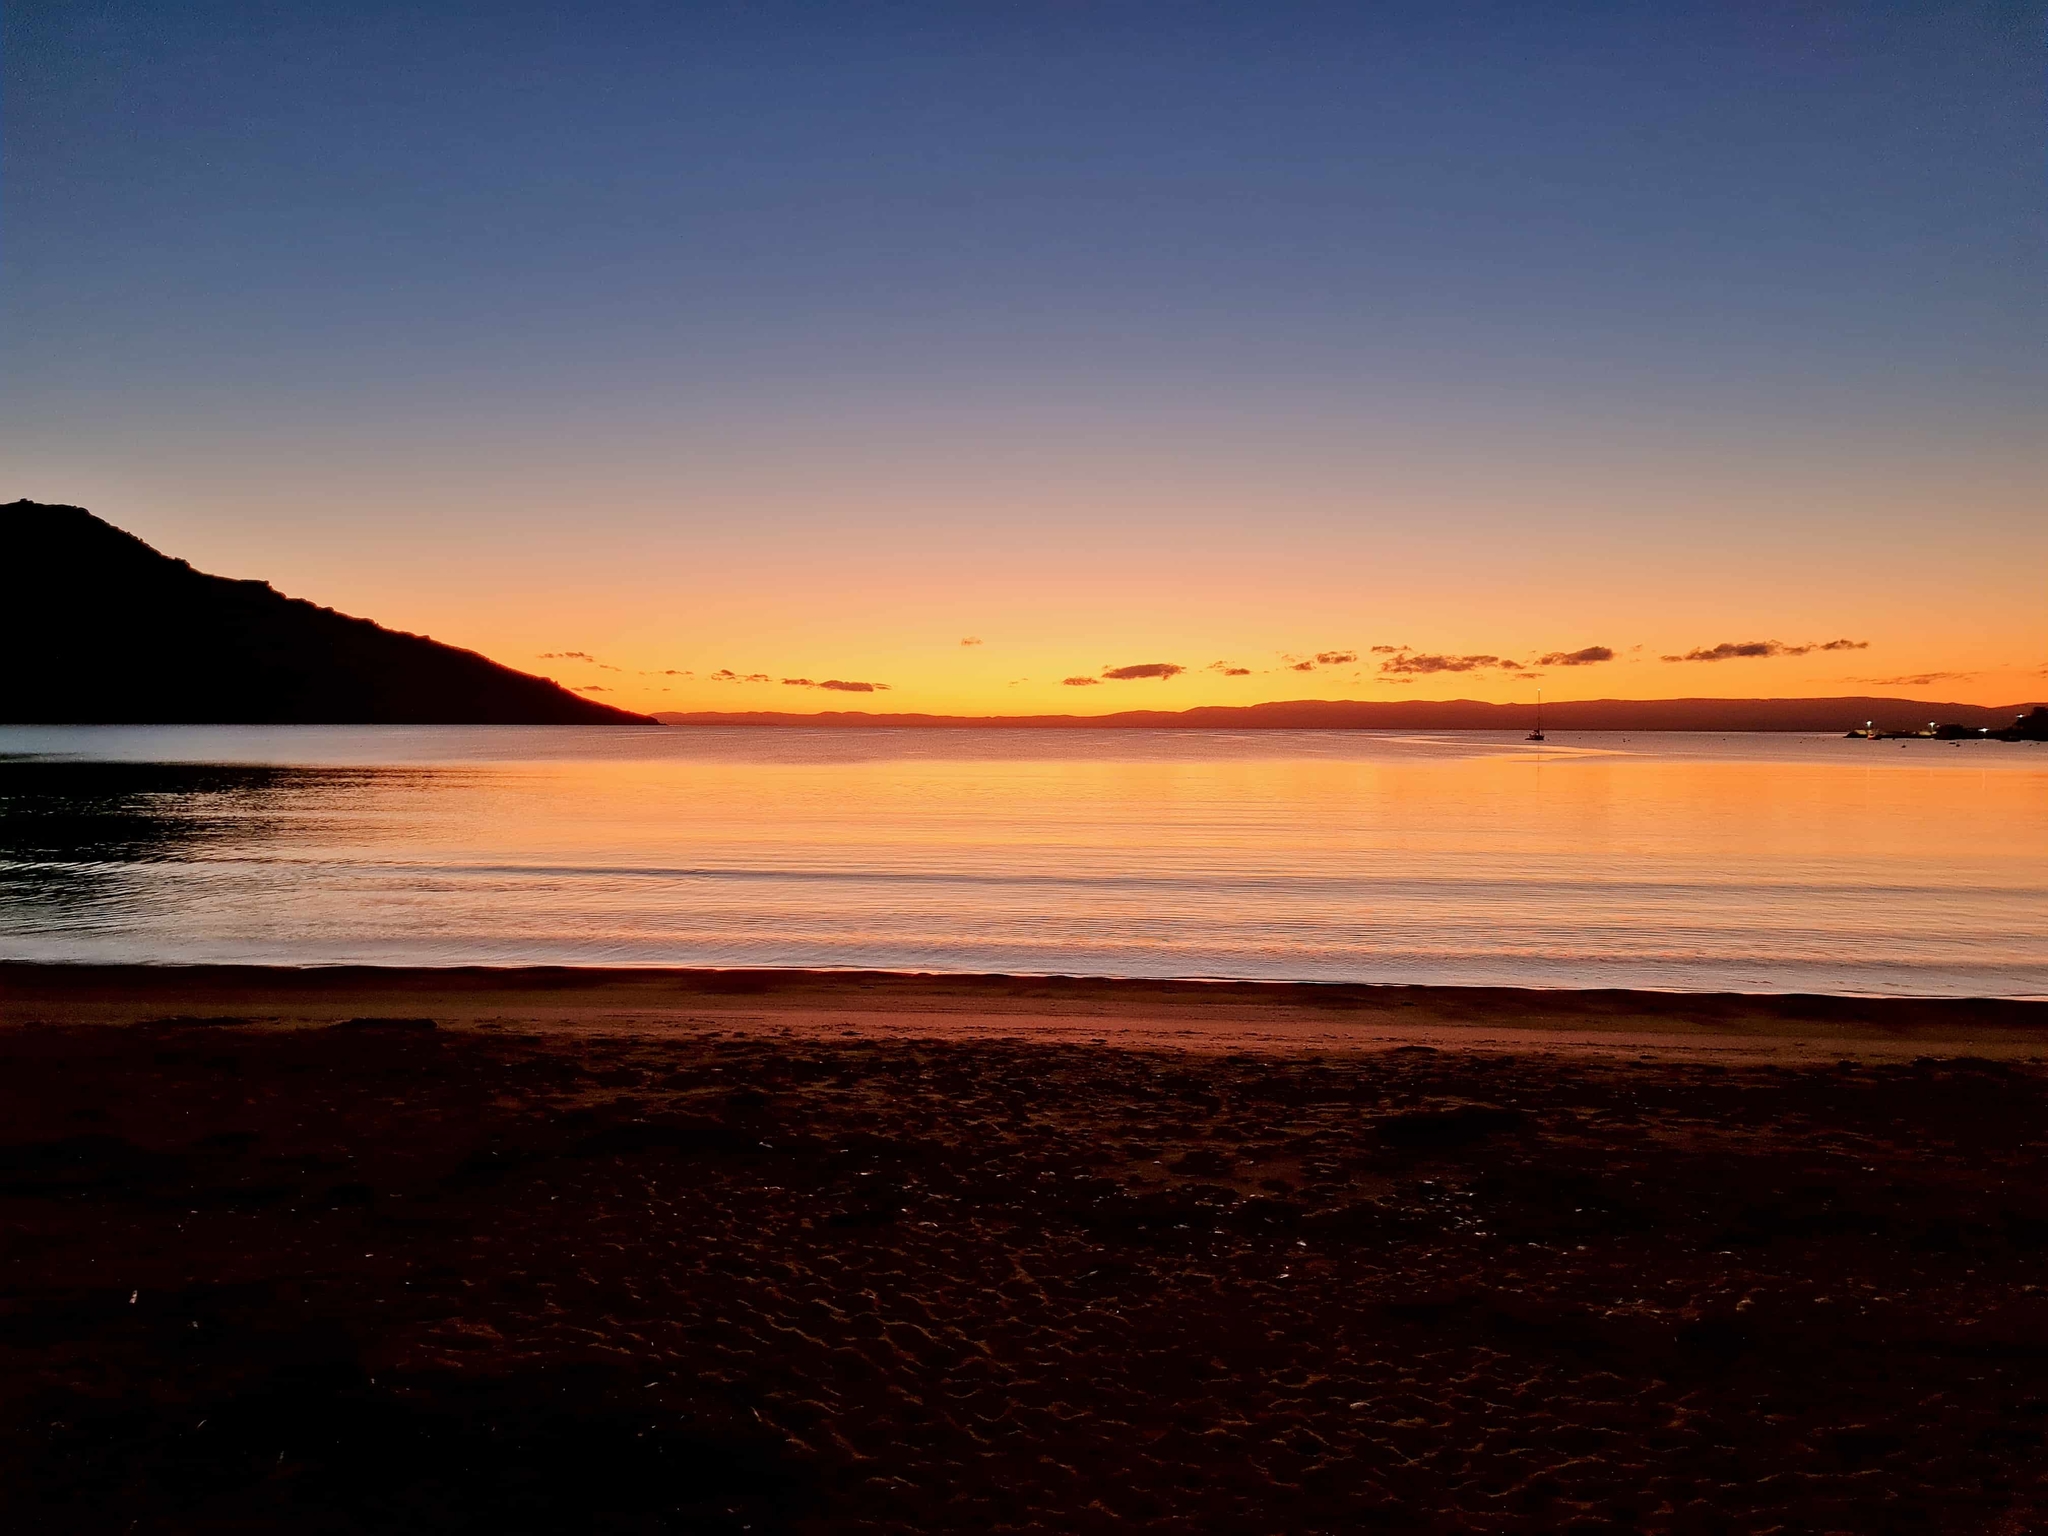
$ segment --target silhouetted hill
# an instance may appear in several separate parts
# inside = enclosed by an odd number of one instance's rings
[[[1302,700],[1241,706],[1207,706],[1178,711],[1138,710],[1099,716],[1053,715],[980,717],[843,711],[802,714],[759,712],[660,712],[654,717],[668,725],[794,726],[1226,729],[1527,730],[1534,716],[1530,705],[1473,701],[1385,701]],[[1845,731],[1874,719],[1882,729],[1919,728],[1934,720],[1976,726],[2009,727],[2024,705],[1995,707],[1856,696],[1839,698],[1614,700],[1545,702],[1542,721],[1547,731]]]
[[[0,628],[7,663],[0,675],[0,721],[15,723],[400,723],[567,724],[650,723],[647,718],[582,698],[553,682],[499,665],[485,657],[285,596],[263,583],[206,575],[78,508],[19,501],[0,507],[0,569],[6,573]]]

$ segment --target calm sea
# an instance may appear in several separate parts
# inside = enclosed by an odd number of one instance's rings
[[[1561,735],[1542,747],[1490,734],[456,728],[38,728],[0,727],[0,958],[65,961],[786,966],[2048,997],[2048,746],[1881,742],[1794,735]]]

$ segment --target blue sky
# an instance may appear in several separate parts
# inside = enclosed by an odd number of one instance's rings
[[[494,601],[545,602],[565,559],[621,615],[620,644],[656,645],[660,618],[629,590],[634,571],[715,556],[732,582],[804,586],[802,550],[889,550],[936,595],[977,590],[1024,525],[1090,545],[1073,591],[1124,590],[1151,616],[1189,592],[1223,601],[1231,564],[1172,551],[1257,529],[1262,614],[1285,613],[1292,570],[1371,576],[1389,548],[1437,582],[1464,563],[1488,586],[1530,568],[1676,586],[1731,538],[1799,592],[1850,566],[1866,592],[1905,593],[1930,572],[2016,598],[2012,567],[2045,554],[2037,513],[2048,361],[2043,291],[2042,16],[2037,6],[1683,5],[166,5],[26,3],[7,9],[0,467],[17,494],[82,501],[182,553],[509,647],[542,641],[490,617]],[[2025,625],[1968,620],[1949,648],[1983,668],[2041,664]],[[460,590],[462,552],[486,536],[505,552],[489,594]],[[1931,654],[1949,641],[1925,624],[1895,642]],[[387,547],[398,529],[413,540],[403,573]]]

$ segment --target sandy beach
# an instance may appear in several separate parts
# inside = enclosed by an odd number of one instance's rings
[[[2048,1004],[747,972],[0,968],[0,1210],[4,1210],[0,1511],[17,1530],[614,1531],[2030,1531],[2046,1517]]]

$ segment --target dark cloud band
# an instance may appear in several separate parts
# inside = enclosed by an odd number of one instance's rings
[[[1107,680],[1132,680],[1149,679],[1168,680],[1184,672],[1185,668],[1178,664],[1156,662],[1109,668],[1105,668],[1100,675]]]
[[[1754,640],[1746,642],[1725,642],[1709,647],[1700,647],[1683,654],[1664,655],[1660,658],[1666,662],[1713,662],[1732,659],[1750,659],[1786,656],[1802,656],[1815,652],[1831,652],[1867,649],[1869,642],[1843,638],[1824,642],[1813,642],[1801,645],[1790,645],[1774,640]]]
[[[1390,656],[1381,663],[1382,674],[1413,675],[1444,673],[1466,673],[1489,669],[1522,670],[1519,663],[1490,654],[1447,655],[1432,653],[1401,653]]]

